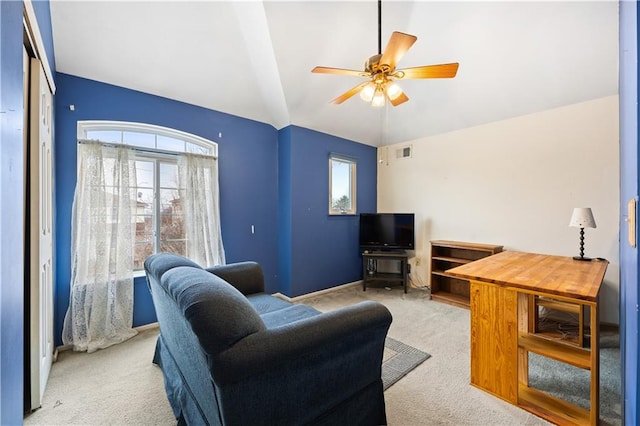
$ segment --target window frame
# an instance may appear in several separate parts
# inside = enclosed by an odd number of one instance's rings
[[[162,186],[161,181],[161,169],[163,164],[168,164],[177,166],[178,162],[176,156],[160,153],[145,152],[136,153],[135,160],[140,161],[148,162],[153,164],[153,185],[151,188],[153,195],[153,201],[151,209],[151,214],[153,222],[153,233],[151,241],[153,248],[153,253],[159,252],[163,242],[166,243],[171,240],[163,237],[162,230],[162,218],[163,214],[161,198],[161,194],[162,190],[173,189]],[[134,274],[141,272],[144,276],[144,269],[133,269]],[[186,235],[185,238],[178,240],[174,239],[170,241],[184,241],[186,245]],[[143,242],[135,240],[134,243],[134,249],[137,244]],[[174,189],[179,192],[182,188],[178,187]],[[139,216],[137,212],[135,217]]]
[[[218,158],[218,143],[201,137],[177,130],[159,126],[142,123],[111,121],[77,121],[77,141],[88,140],[87,133],[94,131],[112,131],[121,133],[121,141],[100,141],[104,143],[121,144],[131,147],[135,152],[136,161],[152,162],[154,170],[153,175],[153,204],[152,208],[153,232],[152,240],[153,248],[153,253],[157,253],[163,241],[161,233],[161,207],[160,193],[162,189],[160,182],[160,163],[177,164],[178,160],[177,155],[191,153],[188,149],[188,144],[193,144],[209,152],[205,154]],[[155,135],[154,148],[129,144],[123,141],[125,132],[144,133]],[[161,149],[157,148],[158,140],[157,136],[162,136],[182,141],[184,142],[184,150],[180,151]],[[134,269],[136,264],[132,264],[133,277],[141,277],[145,275],[144,269]],[[137,210],[132,219],[136,220],[138,215]],[[134,251],[139,241],[134,241]]]
[[[328,166],[329,164],[329,186],[328,209],[330,217],[331,216],[357,215],[357,161],[355,158],[340,154],[330,152]],[[345,164],[349,165],[349,197],[351,205],[349,209],[338,209],[334,208],[333,195],[334,186],[333,185],[334,178],[333,173],[333,166],[334,162]]]

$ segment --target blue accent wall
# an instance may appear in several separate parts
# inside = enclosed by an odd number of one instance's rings
[[[278,158],[279,169],[278,182],[279,187],[278,226],[278,235],[279,263],[278,268],[280,287],[280,292],[288,295],[292,294],[291,281],[291,246],[292,230],[291,226],[292,208],[292,169],[291,146],[291,127],[287,127],[279,131]]]
[[[278,291],[277,271],[278,267],[277,221],[278,207],[278,132],[270,125],[152,95],[65,74],[57,73],[56,81],[58,91],[55,99],[56,127],[55,182],[57,208],[55,249],[57,253],[56,276],[55,336],[57,345],[61,344],[62,325],[69,301],[70,275],[71,212],[76,181],[76,169],[77,120],[114,120],[147,123],[177,129],[218,142],[220,159],[219,174],[222,233],[228,263],[253,259],[262,265],[265,275],[266,289],[270,292]],[[156,321],[154,308],[144,278],[137,278],[134,287],[134,327]],[[254,225],[255,233],[251,234],[251,225]],[[74,112],[69,108],[74,104]]]
[[[0,212],[0,425],[22,424],[23,399],[24,345],[24,218],[25,214],[24,195],[24,163],[25,153],[23,143],[23,70],[22,29],[23,3],[16,1],[0,1],[0,193],[2,205]]]
[[[280,190],[282,197],[280,204],[282,234],[280,259],[281,287],[287,295],[293,297],[362,279],[362,266],[358,243],[359,219],[357,215],[330,216],[328,212],[329,198],[329,157],[331,153],[338,153],[354,158],[357,163],[357,212],[375,212],[377,203],[376,186],[377,169],[376,148],[337,137],[295,126],[290,126],[280,132],[281,151],[280,156]],[[286,220],[284,215],[291,215]]]

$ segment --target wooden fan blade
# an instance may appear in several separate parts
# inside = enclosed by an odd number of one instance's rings
[[[389,66],[390,71],[394,70],[397,63],[415,42],[418,39],[415,36],[395,31],[394,31],[387,45],[379,62],[380,67],[385,64]]]
[[[389,99],[390,102],[394,107],[399,105],[409,100],[409,98],[403,93],[402,92],[399,96],[394,99],[393,100]]]
[[[312,73],[318,73],[333,74],[342,75],[363,76],[365,77],[369,75],[362,71],[353,70],[327,67],[316,66],[312,71]]]
[[[369,80],[364,82],[354,87],[348,91],[331,101],[331,103],[336,104],[340,104],[342,103],[346,100],[358,93],[368,84],[369,84]]]
[[[412,79],[439,78],[451,78],[455,77],[460,63],[450,63],[448,64],[444,64],[424,66],[403,69],[396,72],[405,74],[397,78]]]

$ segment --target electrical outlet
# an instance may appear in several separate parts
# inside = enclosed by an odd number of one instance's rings
[[[416,266],[420,266],[421,262],[421,258],[420,257],[416,257],[416,263],[415,261]]]

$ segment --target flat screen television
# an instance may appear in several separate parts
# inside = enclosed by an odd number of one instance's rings
[[[413,250],[415,242],[414,233],[414,227],[415,219],[413,213],[361,213],[359,220],[359,243],[362,250]]]

